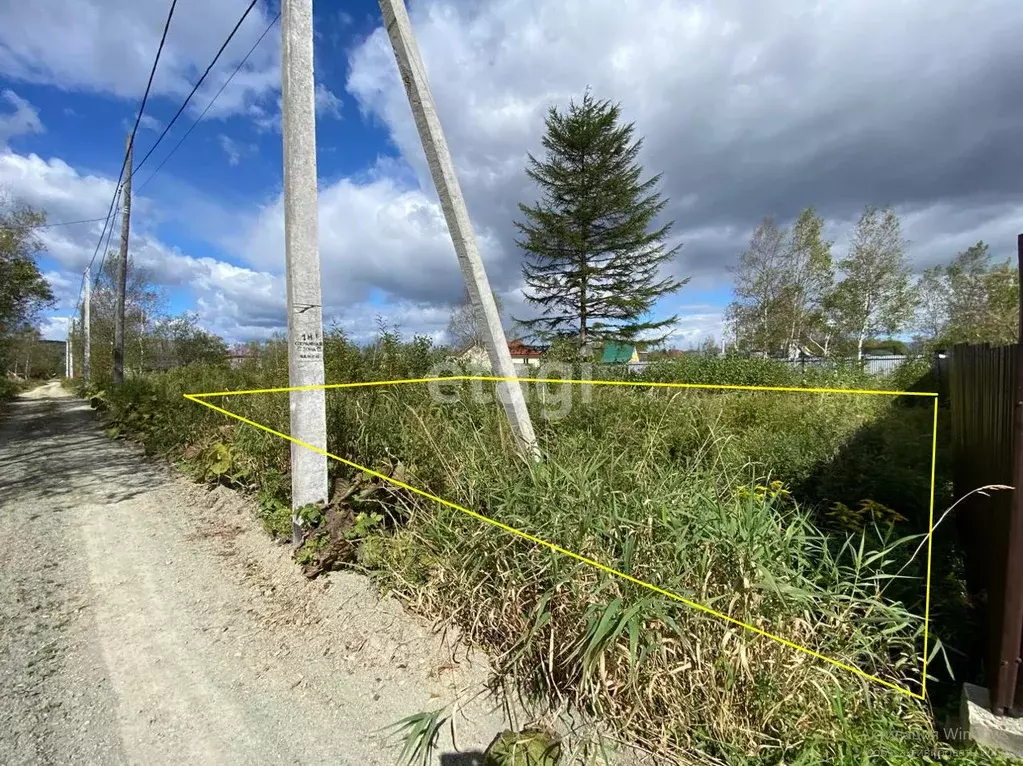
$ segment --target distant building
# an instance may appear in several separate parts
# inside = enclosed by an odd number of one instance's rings
[[[508,342],[508,347],[513,363],[535,366],[539,365],[542,355],[546,349],[536,346],[531,346],[526,344],[520,339],[516,339]]]
[[[640,357],[638,352],[634,345],[614,342],[610,342],[604,345],[603,351],[601,357],[601,363],[610,364],[634,364],[640,362]]]
[[[473,344],[456,356],[457,361],[472,366],[485,368],[489,369],[489,359],[487,351],[483,346]]]
[[[237,344],[230,350],[227,358],[230,367],[238,369],[248,360],[258,357],[258,353],[251,345]]]
[[[542,347],[528,345],[520,339],[508,341],[508,348],[513,363],[519,365],[538,366],[546,349]],[[489,356],[485,347],[478,344],[473,344],[455,356],[456,360],[465,364],[490,369],[490,363]]]

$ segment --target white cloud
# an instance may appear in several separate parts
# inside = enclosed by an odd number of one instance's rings
[[[0,149],[6,147],[9,140],[15,136],[19,135],[45,132],[45,128],[39,118],[38,111],[26,100],[20,97],[13,91],[8,89],[0,92],[0,99],[11,105],[15,111],[7,114],[0,113]]]
[[[228,158],[228,164],[232,166],[237,166],[240,160],[241,152],[236,142],[232,139],[224,134],[219,134],[218,139],[219,143]]]
[[[223,307],[233,304],[235,311],[222,310],[205,317],[207,323],[233,337],[237,318],[243,316],[253,324],[270,325],[273,315],[278,327],[283,316],[283,285],[279,277],[230,264],[210,257],[195,257],[165,243],[153,234],[151,212],[156,207],[151,200],[139,197],[134,207],[130,251],[136,263],[149,271],[155,283],[165,287],[188,287],[200,306]],[[34,154],[25,156],[9,152],[0,155],[0,185],[8,189],[12,196],[47,212],[49,221],[80,220],[105,216],[114,187],[114,179],[80,173],[59,158],[46,161]],[[79,295],[82,272],[97,251],[102,222],[42,229],[40,236],[49,255],[60,268],[45,273],[58,301],[57,312],[66,313],[73,310]],[[115,231],[112,242],[116,248],[117,236]]]
[[[812,0],[771,0],[757,4],[728,0],[711,4],[690,0],[570,0],[558,4],[533,0],[494,0],[485,4],[425,0],[411,4],[410,12],[441,119],[475,224],[491,231],[511,258],[515,205],[536,195],[524,172],[526,153],[542,154],[543,117],[549,105],[563,106],[591,85],[596,97],[621,101],[624,116],[646,140],[639,159],[650,174],[663,173],[661,186],[670,200],[664,215],[685,243],[675,271],[695,278],[689,289],[727,285],[726,265],[735,259],[754,225],[767,213],[788,219],[813,204],[838,231],[868,203],[889,204],[937,225],[943,210],[957,209],[979,226],[933,241],[933,232],[911,222],[914,259],[948,259],[955,253],[934,248],[957,247],[970,236],[992,237],[1023,226],[1020,210],[1004,204],[1023,192],[1023,182],[1011,168],[1023,159],[1023,106],[1015,99],[1018,44],[1010,30],[1023,23],[1023,3],[995,0],[964,14],[953,0],[910,0],[896,4],[858,0],[821,4]],[[426,190],[432,185],[387,35],[379,27],[351,55],[347,87],[366,116],[381,121]],[[1011,236],[995,244],[1011,252]]]
[[[521,309],[519,254],[514,244],[516,204],[536,195],[524,172],[527,151],[540,154],[544,112],[593,86],[596,97],[622,101],[623,115],[646,140],[640,160],[650,174],[659,172],[683,251],[676,270],[693,281],[669,302],[692,303],[699,292],[727,286],[727,271],[760,217],[775,212],[783,222],[807,205],[817,206],[839,246],[865,203],[892,204],[901,213],[917,266],[945,259],[982,237],[1002,256],[1023,226],[1019,197],[1023,183],[1013,169],[1023,158],[1023,107],[1014,96],[1017,46],[1012,30],[1023,23],[1023,3],[993,0],[964,14],[954,0],[907,0],[896,5],[875,0],[768,0],[760,4],[687,0],[567,0],[561,4],[533,0],[413,0],[409,7],[434,94],[492,281],[514,314]],[[365,117],[384,126],[401,156],[320,188],[320,244],[325,315],[371,332],[376,312],[402,317],[409,330],[441,331],[449,304],[459,299],[463,283],[386,35],[379,27],[351,51],[346,87]],[[153,244],[163,280],[203,274],[195,288],[205,320],[228,333],[262,333],[283,325],[283,215],[278,193],[254,212],[229,209],[196,193],[177,194],[175,206],[138,204],[146,216],[189,220],[191,231],[236,254],[245,267],[205,261]],[[139,41],[129,53],[82,42],[101,0],[56,0],[37,12],[15,6],[0,13],[0,72],[9,77],[136,97],[144,85],[163,10],[123,0],[123,14],[100,38]],[[270,35],[251,66],[241,72],[210,113],[248,115],[260,130],[280,130],[278,35]],[[173,28],[160,93],[179,93],[203,67],[239,11],[224,0],[211,0],[211,16]],[[33,176],[24,187],[56,208],[73,206],[59,192],[91,183],[59,160],[0,156],[0,180],[21,168]],[[721,329],[718,307],[686,307],[677,335],[682,346]],[[60,263],[80,264],[80,244],[73,231],[46,234]],[[93,199],[103,216],[113,180],[94,178],[104,194],[75,194],[75,206]],[[341,106],[322,82],[316,95],[320,117]],[[247,43],[231,43],[235,64],[263,27],[252,26]],[[243,145],[228,137],[227,160],[244,158]],[[31,15],[23,42],[7,30]],[[320,39],[345,26],[335,13]],[[234,66],[226,63],[212,83],[217,88]],[[53,6],[77,22],[51,20]],[[67,48],[54,43],[75,33]]]
[[[60,159],[44,160],[36,154],[22,155],[12,152],[0,153],[0,183],[14,198],[22,200],[33,207],[45,211],[50,222],[58,222],[93,219],[106,216],[115,184],[113,179],[92,175],[83,175]],[[97,243],[103,223],[87,223],[43,229],[41,236],[50,253],[60,265],[73,271],[83,270]]]
[[[44,340],[58,340],[62,341],[66,339],[69,322],[69,316],[58,315],[54,316],[45,317],[42,321],[39,328],[41,335]]]
[[[0,10],[0,75],[12,80],[51,85],[67,90],[102,93],[132,99],[142,96],[168,13],[166,4],[131,0],[49,0],[44,3],[5,3]],[[210,0],[196,7],[181,3],[172,20],[151,93],[176,98],[187,95],[239,18],[242,6],[232,0]],[[279,89],[279,36],[269,33],[218,100],[208,117],[220,117],[240,112]],[[191,106],[195,112],[201,110],[268,25],[272,16],[268,8],[258,4],[245,20]]]
[[[436,301],[436,292],[450,290],[456,299],[460,278],[443,218],[435,203],[417,191],[402,191],[393,180],[380,177],[360,183],[345,180],[321,192],[321,243],[325,318],[338,320],[355,338],[375,331],[374,318],[378,313],[408,331],[439,335],[447,321],[447,308]],[[188,202],[168,213],[168,207],[144,196],[134,199],[131,253],[137,264],[147,269],[157,285],[188,289],[205,326],[231,340],[265,337],[285,326],[283,211],[278,198],[247,219],[243,211],[227,211],[183,188],[174,192]],[[50,221],[79,220],[105,216],[114,187],[114,178],[80,173],[64,161],[8,152],[0,155],[0,186],[8,188],[13,196],[47,212]],[[46,273],[57,295],[59,313],[73,312],[79,293],[81,273],[95,253],[102,222],[44,229],[39,233],[57,268]],[[232,247],[247,265],[236,265],[210,257],[196,257],[170,245],[153,234],[156,223],[173,219],[195,223],[200,235]],[[394,295],[392,306],[373,306],[368,303],[378,289]]]
[[[707,307],[702,311],[679,311],[679,322],[664,343],[667,347],[685,348],[693,345],[697,345],[709,336],[713,338],[720,343],[724,326],[723,313],[719,310],[713,310],[714,307]]]
[[[331,117],[337,119],[341,119],[341,99],[337,96],[323,83],[318,83],[315,88],[315,106],[317,115],[323,117]]]
[[[249,107],[247,113],[251,118],[258,132],[273,132],[280,133],[282,129],[281,114],[283,106],[282,100],[279,96],[274,104],[270,106],[255,104]]]
[[[420,191],[401,188],[397,182],[387,177],[375,177],[362,182],[345,179],[321,189],[319,197],[319,242],[322,267],[325,305],[338,305],[364,299],[374,288],[390,294],[397,300],[454,302],[461,292],[461,278],[450,237],[439,204]],[[233,249],[255,268],[281,270],[284,260],[284,221],[281,201],[277,200],[262,211],[249,231],[239,239]],[[494,266],[500,259],[500,246],[487,230],[477,232],[485,262]]]
[[[139,122],[139,127],[156,132],[160,131],[163,127],[163,123],[159,120],[147,114],[143,114]]]

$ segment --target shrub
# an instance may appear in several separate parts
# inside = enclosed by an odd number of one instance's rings
[[[799,374],[783,361],[756,359],[733,356],[716,357],[689,355],[674,359],[651,362],[638,378],[652,382],[681,382],[705,384],[755,386],[800,386]]]
[[[0,405],[1,405],[15,398],[23,389],[22,381],[13,380],[5,376],[0,378]]]

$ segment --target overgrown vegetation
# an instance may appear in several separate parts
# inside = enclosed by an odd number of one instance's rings
[[[474,400],[468,383],[336,390],[328,393],[329,450],[382,472],[399,471],[407,483],[907,688],[920,689],[924,556],[918,549],[927,523],[931,410],[887,397],[595,387],[588,401],[562,384],[531,385],[527,392],[545,459],[536,465],[518,458],[499,405]],[[309,572],[354,562],[415,610],[459,626],[469,640],[487,648],[499,672],[536,699],[569,703],[605,718],[634,740],[686,762],[753,764],[800,763],[921,763],[923,751],[953,753],[935,735],[935,712],[919,701],[501,531],[478,520],[405,491],[384,492],[353,470],[332,462],[333,504],[308,510],[306,542],[296,555]],[[256,491],[267,531],[290,540],[288,443],[182,399],[182,393],[286,385],[283,350],[271,344],[240,369],[196,365],[138,379],[96,396],[114,436],[133,435],[151,451],[181,461],[198,479]],[[380,380],[425,376],[440,357],[423,338],[406,343],[386,331],[373,346],[360,349],[335,332],[325,341],[329,381]],[[650,366],[648,380],[760,385],[800,385],[798,374],[781,363],[692,357]],[[288,431],[287,395],[221,396],[218,405],[272,428]],[[956,646],[949,626],[966,622],[953,577],[933,594],[931,636]],[[915,382],[910,367],[888,380],[869,380],[853,369],[808,372],[807,385],[907,387]],[[931,699],[947,674],[944,644],[933,642]],[[972,750],[954,756],[962,763],[993,762]],[[948,500],[942,482],[937,507]]]
[[[0,377],[0,407],[16,397],[19,393],[27,388],[29,384],[24,381],[4,377]]]

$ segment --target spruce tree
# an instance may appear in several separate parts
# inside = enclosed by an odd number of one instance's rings
[[[617,340],[653,344],[664,340],[678,316],[656,321],[648,317],[657,299],[680,289],[687,281],[661,275],[659,269],[676,255],[680,246],[667,249],[664,242],[671,229],[671,222],[651,231],[651,225],[667,203],[655,190],[660,174],[641,182],[643,170],[636,161],[643,139],[633,140],[634,124],[620,124],[620,105],[593,99],[588,89],[580,104],[570,103],[566,114],[551,106],[546,119],[546,131],[542,143],[547,155],[542,162],[529,155],[526,173],[539,187],[542,197],[531,206],[518,205],[526,221],[515,223],[523,236],[517,243],[525,253],[523,266],[527,302],[542,309],[537,319],[517,320],[538,339],[571,338],[583,344],[588,341]]]

